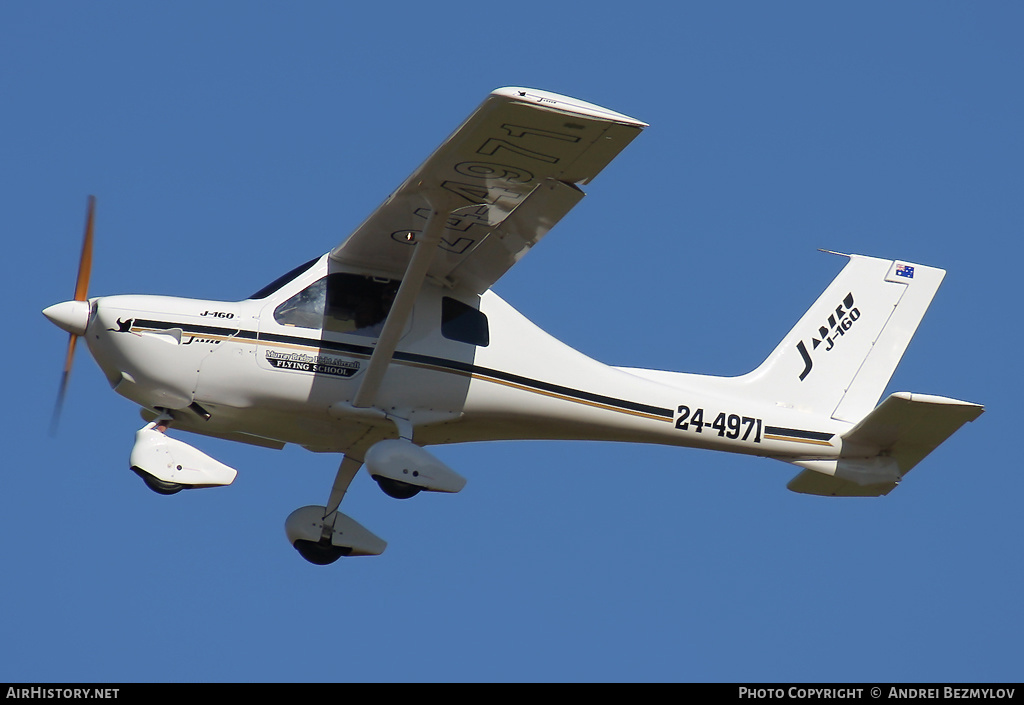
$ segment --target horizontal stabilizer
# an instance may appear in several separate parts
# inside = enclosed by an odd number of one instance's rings
[[[824,474],[814,470],[805,470],[788,483],[787,488],[794,492],[806,494],[825,496],[856,497],[872,497],[886,495],[897,486],[897,482],[892,482],[864,485],[837,477]]]
[[[985,410],[981,405],[935,396],[900,392],[890,396],[842,437],[843,445],[840,459],[831,461],[808,461],[795,463],[808,468],[789,483],[788,488],[801,493],[831,496],[878,496],[888,494],[901,478],[964,424],[977,418]]]
[[[895,458],[901,474],[905,474],[955,432],[964,424],[977,418],[985,410],[982,405],[936,396],[900,392],[893,394],[843,436],[843,455],[860,455],[864,449],[869,457],[880,454]]]

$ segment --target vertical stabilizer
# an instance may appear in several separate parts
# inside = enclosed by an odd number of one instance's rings
[[[888,260],[856,255],[846,255],[850,261],[761,366],[738,380],[752,387],[752,391],[782,405],[855,423],[870,412],[883,392],[943,278],[944,270],[897,260]]]

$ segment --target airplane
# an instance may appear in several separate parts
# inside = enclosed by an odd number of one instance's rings
[[[583,198],[585,186],[645,128],[646,123],[593,104],[542,90],[512,87],[495,90],[341,245],[295,268],[244,300],[227,302],[144,295],[88,296],[96,199],[90,197],[74,299],[46,308],[43,315],[71,335],[54,418],[59,418],[78,337],[82,337],[114,391],[140,406],[145,425],[136,434],[128,466],[159,494],[230,485],[238,472],[167,433],[169,429],[278,449],[288,444],[342,455],[326,504],[302,507],[286,518],[286,537],[304,559],[323,566],[345,556],[380,555],[387,543],[338,509],[362,466],[389,496],[405,500],[421,492],[459,493],[467,481],[425,447],[483,440],[601,440],[701,448],[777,459],[799,468],[788,489],[815,496],[885,496],[924,458],[957,430],[983,413],[983,405],[937,396],[897,391],[876,405],[945,275],[944,270],[908,261],[850,254],[838,275],[756,370],[734,378],[604,365],[547,335],[493,292],[492,286]]]

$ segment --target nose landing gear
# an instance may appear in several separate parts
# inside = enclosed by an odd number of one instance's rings
[[[185,489],[219,486],[231,484],[237,475],[237,471],[217,461],[189,445],[165,435],[171,419],[165,414],[137,432],[130,458],[130,468],[140,476],[150,489],[160,494],[171,495]]]

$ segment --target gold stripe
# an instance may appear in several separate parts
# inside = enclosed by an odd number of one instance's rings
[[[135,334],[148,333],[152,333],[160,335],[167,335],[173,330],[182,330],[182,337],[195,338],[199,338],[205,341],[211,341],[226,342],[235,339],[235,336],[223,336],[215,334],[198,334],[188,333],[180,328],[173,328],[169,329],[163,328],[151,328],[133,326],[128,332]]]
[[[469,377],[482,381],[486,381],[521,390],[566,401],[657,421],[672,422],[670,418],[645,413],[616,407],[521,385],[478,373],[467,372],[425,363],[392,359],[392,363],[450,374]],[[320,350],[315,346],[307,346],[269,341],[255,340],[257,344],[262,345],[297,349]],[[369,359],[369,356],[356,353],[332,353],[362,359]]]
[[[482,381],[486,381],[508,387],[570,402],[657,421],[672,422],[670,418],[648,414],[644,412],[635,411],[581,399],[522,385],[479,373],[466,372],[424,363],[409,361],[393,361],[399,364],[463,376],[467,376]]]
[[[772,434],[765,434],[764,438],[767,440],[777,440],[801,443],[826,446],[832,446],[831,442],[818,440],[776,435]]]
[[[471,377],[478,379],[537,394],[606,410],[622,413],[652,420],[671,422],[669,418],[621,408],[581,399],[543,390],[536,389],[499,379],[473,373]]]
[[[649,414],[582,399],[544,390],[537,389],[478,373],[467,372],[425,363],[392,359],[392,363],[450,374],[469,377],[552,398],[656,421],[671,422],[671,418]],[[239,338],[235,336],[222,336],[214,334],[186,334],[183,330],[183,335],[205,340],[249,342],[261,346],[313,351],[322,350],[319,346],[269,341],[259,339]],[[167,333],[167,329],[137,327],[133,326],[131,332]],[[333,353],[334,354],[368,360],[369,356],[356,353]]]

